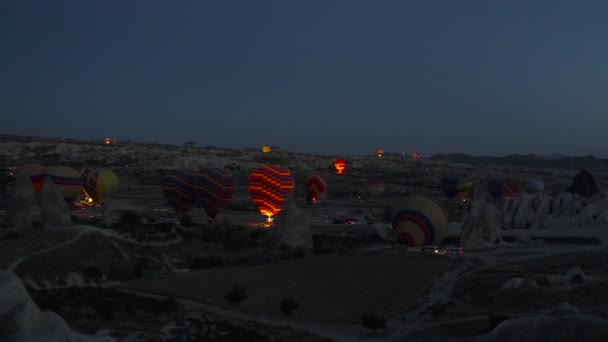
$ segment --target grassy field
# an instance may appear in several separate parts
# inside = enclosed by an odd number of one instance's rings
[[[280,263],[265,265],[227,267],[210,269],[188,273],[173,274],[154,279],[137,280],[127,283],[127,287],[150,292],[169,294],[224,306],[228,305],[223,295],[235,284],[247,288],[248,299],[241,304],[241,309],[245,311],[278,317],[282,315],[279,306],[280,301],[287,297],[293,297],[299,302],[299,307],[292,316],[296,319],[309,320],[327,323],[349,324],[358,323],[362,313],[370,312],[389,317],[407,309],[431,286],[434,280],[448,265],[449,259],[439,256],[427,256],[410,253],[401,253],[397,255],[347,256],[310,256]]]

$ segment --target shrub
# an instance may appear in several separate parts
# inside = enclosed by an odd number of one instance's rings
[[[225,294],[224,298],[228,301],[231,306],[237,306],[242,302],[247,299],[247,294],[246,289],[238,286],[239,285],[234,285],[230,291]]]
[[[298,302],[292,297],[290,297],[282,300],[280,304],[280,309],[283,313],[283,314],[287,316],[291,316],[291,315],[299,306]]]
[[[385,329],[386,327],[386,322],[384,318],[376,315],[374,314],[363,314],[361,317],[361,325],[366,328],[373,331],[374,333],[379,329]]]

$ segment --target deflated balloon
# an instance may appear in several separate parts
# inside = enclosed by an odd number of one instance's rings
[[[45,174],[47,169],[45,166],[38,164],[26,164],[16,168],[14,172],[15,178],[16,178],[22,175],[29,177],[34,187],[35,192],[39,192],[42,188],[44,182]]]
[[[293,192],[295,186],[295,182],[289,170],[284,169],[279,166],[270,165],[266,165],[256,169],[250,174],[248,182],[248,190],[252,197],[254,203],[262,214],[271,218],[279,214],[283,208],[284,202]]]
[[[307,197],[312,201],[318,200],[321,195],[325,192],[327,187],[327,183],[324,178],[319,175],[313,175],[306,179],[306,183]]]
[[[474,183],[471,181],[466,181],[451,177],[447,177],[442,180],[442,188],[444,192],[449,199],[459,196],[461,200],[465,200],[469,196],[470,192],[473,188]]]
[[[429,197],[422,195],[407,195],[396,203],[393,208],[393,212],[392,223],[395,241],[400,244],[404,244],[411,247],[433,244],[437,244],[447,237],[448,227],[448,217],[447,212],[443,206],[437,201]]]
[[[64,166],[51,166],[46,170],[46,174],[53,182],[55,186],[62,194],[66,201],[71,201],[82,192],[84,185],[84,181],[79,172],[72,168]]]
[[[84,180],[84,189],[86,193],[96,204],[103,205],[107,202],[113,193],[117,190],[119,183],[118,177],[115,173],[108,169],[93,169],[86,167],[80,172]]]
[[[206,169],[192,175],[192,183],[195,206],[204,208],[209,218],[213,220],[221,210],[225,208],[230,202],[233,196],[236,187],[236,183],[232,174],[223,170],[213,169]]]
[[[177,170],[166,173],[161,178],[161,188],[166,200],[176,213],[185,213],[193,207],[194,199],[192,180],[192,176],[185,172]]]

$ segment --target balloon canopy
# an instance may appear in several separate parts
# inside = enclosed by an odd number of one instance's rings
[[[334,166],[336,170],[336,173],[339,174],[345,173],[347,168],[347,163],[345,160],[339,159],[334,162]]]
[[[510,200],[514,199],[518,197],[520,193],[521,187],[520,183],[514,179],[508,179],[500,180],[494,179],[489,181],[488,186],[488,192],[497,199],[505,199]]]
[[[283,208],[285,199],[292,195],[295,186],[295,182],[289,170],[284,169],[279,166],[270,165],[266,165],[256,169],[250,174],[248,182],[248,190],[252,197],[254,203],[257,207],[262,215],[266,215],[269,219],[279,214]]]
[[[29,177],[34,187],[35,192],[39,192],[42,188],[44,182],[45,174],[47,169],[45,166],[38,164],[26,164],[16,168],[14,172],[15,178],[23,175]]]
[[[192,208],[194,200],[194,197],[192,183],[192,176],[184,171],[176,170],[167,173],[161,177],[161,188],[166,200],[177,214],[186,212]]]
[[[421,195],[408,195],[397,202],[393,208],[393,212],[392,223],[395,241],[398,243],[413,247],[439,243],[447,237],[448,227],[448,217],[446,209],[437,201],[427,196]]]
[[[308,177],[306,181],[306,188],[308,197],[312,201],[318,200],[321,195],[326,191],[327,186],[327,182],[322,176],[318,175],[313,175]]]
[[[382,149],[378,149],[377,152],[378,157],[382,157],[384,154],[384,150]]]
[[[86,166],[81,172],[84,182],[84,190],[88,196],[92,199],[95,204],[103,205],[107,202],[118,187],[119,183],[118,177],[115,173],[108,169],[96,169],[94,170]]]
[[[215,219],[218,213],[228,205],[232,198],[236,187],[236,183],[232,174],[223,170],[213,169],[206,169],[192,175],[192,183],[195,206],[204,208],[208,216],[211,220]]]
[[[84,180],[78,171],[70,167],[57,165],[49,167],[46,171],[46,175],[52,180],[54,184],[61,193],[66,201],[72,200],[82,192],[84,185]]]
[[[469,196],[470,193],[473,188],[474,184],[472,181],[461,180],[457,178],[451,177],[447,177],[442,180],[442,188],[447,197],[451,199],[457,196],[462,200],[466,200]]]
[[[541,179],[530,179],[525,182],[525,188],[528,192],[533,193],[542,193],[544,190],[544,181]]]

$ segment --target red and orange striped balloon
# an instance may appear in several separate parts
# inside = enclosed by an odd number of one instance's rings
[[[311,175],[306,181],[306,186],[307,192],[311,199],[314,201],[318,200],[321,194],[324,193],[327,187],[327,184],[324,178],[319,175]]]
[[[283,208],[284,203],[286,198],[292,194],[295,186],[295,182],[289,170],[284,169],[278,166],[265,165],[256,169],[250,174],[248,182],[248,190],[252,197],[254,203],[262,214],[271,218],[279,214]]]
[[[345,160],[339,159],[334,162],[334,166],[337,174],[341,174],[346,172],[347,164]]]

